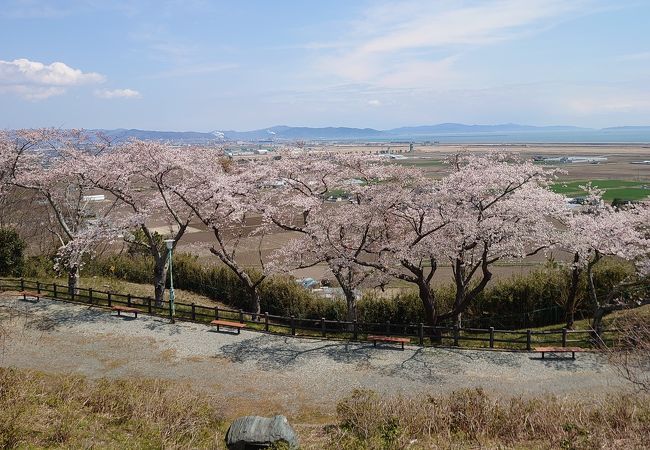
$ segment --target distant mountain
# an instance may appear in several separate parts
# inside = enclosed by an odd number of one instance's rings
[[[457,123],[444,123],[440,124],[427,126],[403,127],[387,130],[386,133],[403,136],[414,135],[429,135],[441,133],[473,133],[496,132],[515,132],[538,131],[561,131],[584,130],[584,128],[569,126],[535,126],[514,124],[510,123],[506,124],[490,125],[469,125]]]
[[[298,139],[321,140],[353,139],[374,138],[380,138],[385,137],[385,133],[381,131],[369,128],[359,129],[360,128],[337,127],[312,128],[306,127],[274,126],[269,128],[243,132],[233,131],[222,131],[226,139],[231,140],[263,140],[274,139],[291,140]]]
[[[219,140],[223,140],[223,135],[218,132],[208,133],[190,131],[184,132],[161,131],[157,131],[133,129],[113,129],[111,130],[98,130],[110,137],[115,141],[122,141],[130,139],[165,141],[192,143],[201,143]]]
[[[388,140],[398,138],[406,139],[413,137],[431,136],[454,133],[466,133],[527,132],[540,131],[545,132],[586,130],[585,128],[566,126],[546,126],[542,127],[516,124],[484,125],[470,125],[455,123],[445,123],[434,125],[395,128],[387,130],[379,130],[368,128],[329,127],[321,128],[278,126],[268,128],[242,132],[230,130],[222,132],[226,140],[241,140],[245,141],[274,139],[285,140],[305,139],[310,140],[341,140],[374,139]]]
[[[633,131],[650,131],[650,126],[618,126],[616,127],[611,127],[603,128],[602,131],[626,131],[624,130]]]
[[[132,129],[99,130],[118,141],[132,139],[167,141],[182,144],[198,144],[228,141],[293,141],[297,140],[316,141],[429,141],[452,142],[618,142],[650,142],[650,126],[625,126],[597,129],[568,126],[534,126],[509,123],[493,125],[471,125],[456,123],[442,123],[434,125],[411,126],[382,130],[367,128],[335,127],[323,127],[319,128],[305,127],[277,126],[249,131],[217,130],[208,133],[191,131],[183,132],[159,131]]]

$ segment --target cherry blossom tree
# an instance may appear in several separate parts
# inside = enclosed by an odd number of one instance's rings
[[[85,170],[92,161],[108,147],[109,143],[100,136],[90,134],[77,130],[38,130],[34,132],[22,131],[17,134],[28,143],[15,147],[18,151],[13,167],[11,185],[32,191],[47,208],[48,218],[43,224],[59,243],[55,267],[60,271],[66,272],[68,277],[68,289],[71,294],[77,291],[79,274],[86,257],[91,257],[96,244],[120,233],[117,220],[109,220],[108,216],[115,211],[116,201],[95,202],[89,195],[95,193],[94,188],[85,177]]]
[[[174,240],[174,247],[184,234],[193,216],[192,210],[166,188],[182,175],[182,167],[179,162],[179,150],[163,143],[152,141],[131,141],[99,156],[92,165],[87,166],[85,177],[94,186],[111,194],[129,209],[133,220],[142,233],[143,239],[138,241],[130,232],[126,236],[131,245],[139,246],[154,259],[153,283],[156,305],[160,306],[164,299],[168,262],[168,252],[151,223],[167,224],[171,233],[165,237]]]
[[[0,131],[0,199],[7,195],[8,191],[15,187],[15,183],[16,175],[23,172],[32,166],[40,164],[41,155],[39,149],[55,139],[58,134],[58,130],[48,129],[22,129],[18,130],[4,130]]]
[[[535,254],[556,244],[557,238],[553,218],[566,207],[563,197],[550,191],[548,185],[555,172],[518,159],[514,155],[489,154],[465,156],[459,154],[451,161],[453,172],[442,180],[439,194],[452,221],[439,237],[447,260],[451,263],[455,290],[453,309],[439,316],[440,320],[453,319],[460,325],[460,316],[485,288],[492,278],[491,266],[499,260],[521,259]]]
[[[224,162],[221,151],[210,149],[184,149],[177,154],[182,173],[174,179],[164,179],[164,186],[189,208],[194,214],[213,234],[214,240],[209,246],[209,251],[232,270],[248,291],[251,303],[250,310],[256,319],[261,312],[259,286],[272,270],[265,262],[262,256],[262,244],[264,237],[264,226],[254,225],[251,219],[255,218],[254,192],[258,189],[257,181],[259,177],[254,164],[244,167]],[[257,253],[261,272],[251,271],[238,259],[238,251],[252,240],[258,240]]]
[[[438,321],[439,310],[432,284],[438,265],[441,249],[438,240],[442,229],[450,222],[451,218],[442,205],[437,182],[427,178],[419,171],[396,166],[387,166],[385,180],[381,183],[369,185],[365,204],[360,204],[357,213],[369,226],[367,244],[355,261],[362,266],[373,268],[386,276],[410,283],[416,286],[425,312],[427,323],[434,326]]]
[[[279,261],[286,271],[311,267],[320,264],[326,264],[342,290],[347,304],[347,320],[351,322],[357,318],[357,290],[365,283],[375,284],[381,282],[382,275],[372,267],[358,264],[357,260],[372,242],[371,230],[373,218],[361,213],[368,201],[369,187],[379,182],[387,173],[383,166],[369,164],[365,161],[357,158],[331,158],[286,157],[270,163],[262,173],[267,182],[265,188],[258,193],[257,206],[270,223],[283,230],[295,233],[296,237],[274,255],[275,261]]]
[[[584,205],[572,213],[565,214],[562,223],[564,229],[561,235],[561,247],[572,255],[571,270],[571,281],[567,300],[565,305],[567,328],[573,328],[576,307],[578,286],[581,275],[586,274],[589,295],[593,304],[598,308],[605,306],[598,297],[594,281],[594,267],[606,256],[618,257],[625,260],[638,262],[641,272],[647,260],[648,246],[647,225],[647,208],[643,206],[618,209],[606,204],[602,198],[604,191],[594,188],[589,184],[583,187],[587,192]],[[623,280],[626,285],[630,280]],[[612,294],[619,290],[612,289]]]

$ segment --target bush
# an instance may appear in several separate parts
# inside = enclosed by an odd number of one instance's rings
[[[56,272],[54,270],[54,256],[28,256],[25,262],[21,275],[25,277],[36,278],[50,278],[56,276]]]
[[[24,252],[26,245],[24,241],[14,229],[8,228],[0,228],[0,276],[17,276],[21,274],[23,269],[25,257],[24,256]]]
[[[549,264],[545,268],[493,282],[483,291],[463,315],[463,326],[482,328],[492,327],[505,329],[522,328],[561,324],[565,318],[563,304],[567,294],[571,275],[565,267]],[[269,314],[311,319],[345,320],[346,305],[342,299],[324,299],[314,295],[297,284],[290,276],[270,276],[260,285],[261,309]],[[249,310],[250,305],[249,292],[230,269],[224,266],[207,266],[199,262],[196,255],[179,253],[174,255],[174,286],[208,297],[237,309]],[[405,289],[391,297],[368,289],[358,303],[358,321],[370,323],[418,323],[426,321],[423,307],[415,289]],[[146,256],[113,255],[91,261],[84,269],[85,274],[116,278],[135,283],[153,283],[153,259]],[[603,297],[612,286],[634,273],[633,265],[614,259],[605,259],[596,266],[594,277],[598,293]],[[454,288],[451,283],[436,285],[435,294],[441,312],[448,311],[454,300]],[[586,279],[583,273],[578,293],[579,314],[590,315],[594,308],[587,291]],[[30,260],[28,273],[44,272],[49,269],[43,259]],[[260,275],[251,269],[250,275],[254,278]]]
[[[383,397],[372,391],[358,390],[342,400],[337,407],[338,425],[330,428],[330,447],[340,449],[466,448],[643,448],[650,431],[650,397],[618,395],[583,403],[572,399],[558,399],[552,396],[533,398],[527,397],[504,399],[490,396],[480,389],[470,389],[445,395],[409,397],[394,396]]]

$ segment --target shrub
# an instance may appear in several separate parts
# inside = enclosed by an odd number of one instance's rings
[[[548,396],[534,398],[526,397],[498,398],[490,396],[480,389],[470,389],[443,395],[410,397],[396,396],[381,396],[373,391],[357,390],[337,404],[339,424],[329,429],[330,447],[348,449],[452,448],[512,448],[643,448],[646,437],[650,432],[650,398],[646,396],[617,395],[585,402]]]
[[[570,273],[565,267],[549,264],[545,268],[491,282],[463,315],[463,326],[486,328],[490,326],[503,329],[522,328],[560,324],[564,321],[563,303],[568,291]],[[224,266],[210,266],[199,262],[196,255],[179,253],[174,255],[174,286],[221,302],[233,308],[248,310],[250,303],[248,291],[230,269]],[[297,284],[291,277],[277,275],[266,278],[260,286],[261,309],[271,314],[311,319],[345,320],[346,303],[341,299],[324,299],[314,295]],[[383,295],[371,290],[366,291],[358,303],[358,321],[370,323],[413,323],[426,322],[422,304],[415,290],[405,289],[392,296]],[[90,261],[84,270],[86,275],[100,275],[137,283],[153,283],[153,259],[144,255],[113,255]],[[594,277],[599,295],[604,296],[614,285],[633,274],[634,270],[630,264],[614,259],[605,259],[596,266]],[[449,282],[437,285],[434,292],[441,312],[448,310],[454,299],[454,287]],[[45,257],[28,260],[26,275],[35,277],[51,272],[51,265]],[[583,273],[578,293],[580,315],[590,315],[594,308],[587,292],[586,280]],[[253,278],[260,275],[251,269],[250,273]]]
[[[24,241],[14,229],[8,228],[0,228],[0,276],[16,276],[21,274],[24,266],[24,252],[26,245]]]

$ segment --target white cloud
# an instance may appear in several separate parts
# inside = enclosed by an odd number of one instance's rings
[[[0,92],[11,92],[30,100],[41,100],[52,96],[64,94],[68,87],[88,84],[101,83],[106,79],[103,75],[93,72],[83,72],[79,69],[75,69],[61,62],[55,62],[48,65],[22,58],[11,61],[0,60]]]
[[[623,55],[619,57],[620,60],[627,61],[643,61],[650,60],[650,51],[648,52],[642,52],[630,54]]]
[[[370,100],[366,103],[370,106],[372,106],[376,107],[381,106],[381,102],[380,101],[376,99],[371,99],[373,100]]]
[[[646,91],[642,89],[635,90],[631,89],[615,89],[608,87],[598,87],[594,89],[575,93],[566,99],[566,108],[577,115],[584,116],[604,115],[605,114],[613,116],[617,114],[631,114],[635,113],[650,114],[650,94]]]
[[[379,86],[412,88],[440,86],[441,80],[453,81],[458,74],[453,71],[453,63],[466,50],[517,38],[535,32],[564,17],[570,13],[578,13],[591,0],[579,0],[572,2],[561,0],[493,0],[477,2],[454,1],[438,2],[411,0],[374,5],[367,9],[362,18],[351,23],[350,32],[329,51],[327,44],[321,44],[321,56],[317,63],[318,70],[333,74],[346,82],[369,83]]]
[[[95,96],[105,99],[126,98],[141,98],[141,94],[137,91],[132,89],[115,89],[111,90],[107,89],[97,90],[95,92]]]

